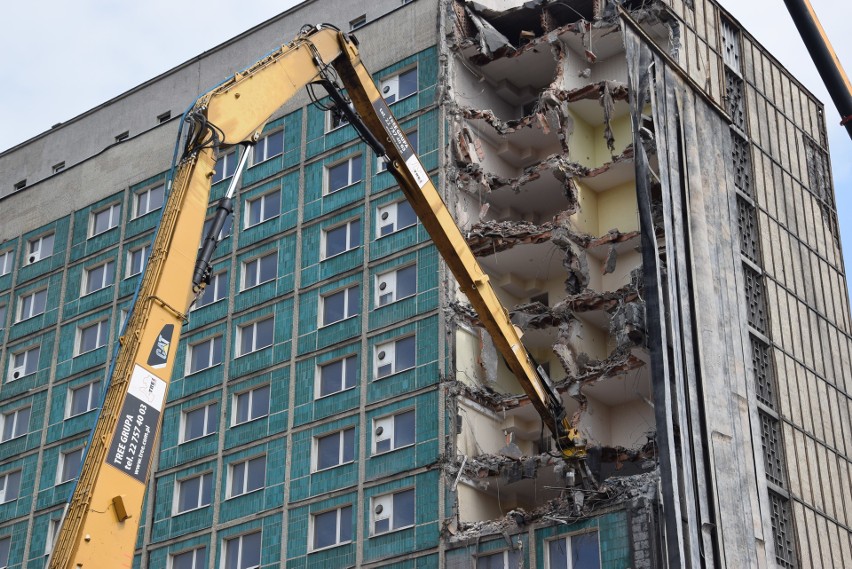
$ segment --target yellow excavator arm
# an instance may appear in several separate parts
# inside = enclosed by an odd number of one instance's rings
[[[219,230],[232,210],[231,201],[239,171],[220,205],[208,234],[202,237],[217,154],[222,147],[256,142],[269,117],[304,86],[321,84],[374,151],[387,159],[391,171],[510,368],[555,437],[566,458],[581,454],[558,393],[532,362],[508,316],[423,167],[361,61],[355,38],[330,26],[307,27],[291,42],[197,99],[185,118],[191,126],[179,161],[174,169],[161,221],[144,274],[113,364],[104,403],[91,437],[81,471],[48,564],[51,569],[131,567],[151,459],[158,447],[159,431],[182,324],[191,305],[209,277],[211,258]],[[334,80],[336,75],[346,90],[348,102]]]

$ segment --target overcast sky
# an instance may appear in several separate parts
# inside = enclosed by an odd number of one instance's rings
[[[55,0],[47,2],[7,2],[4,6],[4,29],[0,37],[0,73],[5,87],[0,91],[0,150],[8,148],[73,117],[173,67],[298,3],[298,0],[209,0],[202,2],[151,0],[143,2],[117,2],[113,0],[80,0],[73,2]],[[841,228],[844,237],[847,265],[852,267],[852,143],[839,123],[838,116],[789,16],[782,0],[722,0],[722,4],[771,52],[825,104]],[[852,73],[852,34],[848,31],[852,15],[852,3],[848,0],[810,0],[848,73]]]

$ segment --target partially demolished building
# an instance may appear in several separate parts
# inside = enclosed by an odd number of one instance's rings
[[[286,105],[267,128],[271,148],[280,135],[280,150],[253,162],[244,179],[237,216],[262,203],[261,224],[239,219],[219,247],[213,296],[193,312],[171,392],[133,567],[326,567],[461,568],[844,567],[852,557],[852,427],[850,314],[830,175],[823,106],[717,4],[709,0],[384,0],[376,2],[317,0],[305,3],[147,83],[0,155],[0,321],[5,379],[0,391],[3,422],[0,464],[0,558],[9,567],[42,567],[86,433],[155,220],[145,218],[166,171],[177,122],[162,110],[181,108],[200,90],[245,65],[310,20],[356,28],[363,54],[533,355],[557,387],[586,448],[584,457],[565,462],[386,171],[345,123],[301,98]],[[245,330],[269,322],[269,341],[245,352]],[[329,320],[322,307],[343,290],[345,319]],[[269,280],[262,267],[271,254],[278,266]],[[81,345],[96,325],[94,344]],[[56,204],[72,188],[75,198]]]

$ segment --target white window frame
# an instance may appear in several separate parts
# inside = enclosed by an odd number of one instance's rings
[[[552,569],[574,569],[572,556],[573,548],[573,540],[575,537],[593,534],[597,535],[599,567],[601,565],[600,560],[601,549],[600,548],[600,533],[596,530],[590,531],[583,531],[567,535],[563,535],[553,539],[546,540],[544,549],[545,557],[545,567]],[[567,567],[555,567],[554,564],[556,562],[551,560],[551,552],[550,554],[551,545],[560,541],[564,543],[565,547],[567,563]]]
[[[133,202],[133,219],[140,218],[154,211],[161,209],[165,202],[165,183],[159,183],[144,188],[134,193]],[[161,195],[159,204],[152,205],[152,196]]]
[[[399,490],[393,492],[372,497],[370,503],[370,537],[388,534],[397,531],[412,527],[416,524],[416,490],[412,487]],[[404,525],[397,525],[394,509],[395,496],[411,492],[413,521]],[[380,531],[376,531],[376,522],[386,519],[390,520],[388,530]]]
[[[42,288],[19,296],[18,301],[18,322],[23,321],[41,315],[46,311],[47,301],[47,288]],[[41,309],[37,308],[38,304],[41,304]],[[42,299],[40,303],[35,301]],[[27,310],[27,304],[30,304]]]
[[[14,255],[14,250],[10,249],[0,252],[0,277],[5,275],[11,273],[13,267]]]
[[[21,407],[11,411],[4,412],[1,417],[0,426],[0,443],[4,442],[25,436],[29,433],[29,424],[32,414],[32,405]],[[7,426],[11,420],[11,427],[7,437]],[[21,419],[21,415],[26,410],[26,419]]]
[[[172,510],[172,515],[178,515],[200,509],[208,506],[212,503],[213,491],[212,472],[209,471],[197,474],[174,480],[174,486]],[[198,488],[194,506],[181,510],[181,491],[184,487],[184,484],[187,484],[198,479]],[[208,480],[209,488],[209,495],[205,497],[208,501],[204,504],[204,487],[205,479]]]
[[[412,297],[417,294],[417,264],[413,263],[401,267],[397,267],[392,270],[377,274],[375,278],[375,300],[374,307],[377,308],[389,305],[403,299]],[[413,282],[414,286],[413,290],[400,292],[400,274],[408,275],[413,271]]]
[[[266,484],[267,454],[262,454],[228,464],[228,476],[227,497],[228,499],[246,495],[264,489]],[[262,485],[256,488],[249,489],[248,485],[249,479],[249,469],[258,464],[260,459],[263,459],[263,481]],[[238,493],[235,493],[234,484],[234,474],[238,468],[244,469],[243,476],[243,484]]]
[[[7,382],[14,381],[33,374],[37,372],[39,368],[40,351],[41,345],[34,345],[22,350],[11,354],[9,361],[9,370]],[[17,360],[19,356],[23,356],[23,362],[18,362]]]
[[[218,334],[204,339],[194,343],[190,344],[187,351],[185,375],[189,375],[209,369],[223,363],[224,359],[224,335]],[[207,355],[206,362],[202,362],[201,367],[194,367],[195,361],[196,351],[203,348],[207,349]],[[216,348],[218,342],[218,351]]]
[[[315,380],[315,400],[330,396],[353,388],[357,386],[358,358],[357,354],[350,354],[340,358],[324,362],[316,366]],[[339,362],[341,368],[340,377],[340,382],[341,388],[322,395],[323,372]],[[347,364],[349,360],[353,360],[353,367],[348,369]],[[351,373],[346,370],[351,368]]]
[[[223,153],[218,156],[214,169],[214,174],[211,178],[211,184],[215,184],[221,181],[232,177],[236,171],[236,168],[239,162],[239,152],[235,149]],[[222,165],[221,174],[218,174],[220,164]],[[228,172],[230,168],[230,173]]]
[[[324,195],[329,195],[345,189],[363,180],[363,176],[362,172],[364,165],[363,159],[364,154],[358,153],[329,165],[324,168]],[[345,165],[346,166],[347,182],[341,186],[333,189],[331,187],[331,177],[332,171]]]
[[[245,200],[244,229],[254,227],[279,216],[281,212],[281,192],[279,188],[275,190],[264,194],[255,198]],[[259,218],[257,222],[252,223],[251,212],[255,204],[259,204],[260,210]],[[267,203],[273,195],[277,195],[278,205],[276,209]],[[266,211],[272,209],[275,211]]]
[[[20,495],[20,491],[22,475],[22,469],[13,470],[0,474],[0,504],[11,502],[18,499]],[[13,475],[17,475],[17,485],[14,489],[14,497],[9,497],[9,489],[10,480],[14,480]]]
[[[241,291],[256,287],[266,283],[275,281],[278,276],[278,250],[276,249],[242,262],[242,274]],[[265,280],[261,280],[265,268],[269,269],[270,265],[274,270],[274,276]],[[263,266],[267,262],[269,266]]]
[[[179,443],[184,443],[200,439],[217,432],[219,417],[218,401],[212,401],[200,406],[193,407],[182,411],[180,423],[180,434]],[[203,410],[203,425],[202,434],[188,438],[187,429],[190,423],[189,415],[198,412]],[[210,425],[211,417],[213,422],[212,430],[208,430],[212,426]]]
[[[339,224],[323,229],[321,235],[321,243],[322,259],[330,259],[362,246],[362,230],[360,218],[355,218]],[[329,240],[329,234],[342,229],[345,233],[346,237],[345,248],[338,252],[329,254],[328,250]]]
[[[88,267],[84,269],[83,283],[83,288],[81,296],[85,296],[105,289],[115,284],[115,260],[108,260],[98,264]],[[99,282],[93,279],[92,273],[103,267],[103,272]],[[90,288],[93,284],[99,288]],[[111,279],[109,278],[111,268]]]
[[[312,459],[311,464],[312,472],[326,471],[347,464],[353,463],[355,459],[355,452],[356,442],[354,437],[355,433],[354,425],[337,431],[323,433],[322,435],[314,436],[312,442]],[[336,438],[338,455],[336,463],[330,466],[320,467],[319,463],[320,455],[320,447],[321,441],[331,440]],[[347,454],[347,442],[351,443],[351,448]],[[348,437],[347,438],[347,433],[351,433]],[[351,457],[347,458],[348,453]]]
[[[418,128],[407,130],[405,133],[406,138],[414,154],[417,156],[419,144],[419,137]],[[388,162],[384,157],[376,156],[376,174],[387,171]],[[414,138],[412,141],[412,135]]]
[[[350,32],[354,31],[366,25],[367,23],[367,19],[366,14],[362,14],[349,22],[350,26]]]
[[[102,319],[95,322],[91,322],[77,327],[75,347],[75,356],[77,356],[94,351],[106,345],[109,337],[109,319]],[[88,349],[84,349],[83,343],[84,337],[89,331],[96,328],[95,347]]]
[[[205,559],[207,555],[207,547],[202,545],[196,548],[170,554],[168,561],[168,569],[206,569],[207,564]],[[177,565],[177,558],[191,553],[192,557],[192,563],[190,567],[184,568]]]
[[[102,384],[101,380],[96,380],[74,387],[68,389],[68,396],[66,400],[66,406],[65,419],[81,415],[96,409],[101,399],[101,395]],[[74,413],[74,399],[76,394],[84,392],[82,391],[86,389],[86,410]],[[97,393],[94,392],[97,385]]]
[[[232,399],[232,426],[238,426],[268,416],[271,408],[271,400],[272,392],[269,384],[265,384],[233,394]],[[265,412],[254,415],[254,406],[257,395],[261,390],[266,390],[266,408]],[[244,401],[243,397],[248,397],[247,410],[247,416],[242,420],[240,420],[238,409],[241,401]]]
[[[371,455],[377,455],[386,454],[401,449],[416,445],[416,412],[414,408],[407,409],[396,411],[392,414],[374,418],[372,424],[372,430]],[[410,442],[401,443],[397,434],[399,430],[397,419],[409,414],[411,415],[411,426],[412,430],[410,438]],[[390,441],[390,448],[381,450],[377,449],[382,441]],[[408,436],[403,440],[408,440]]]
[[[5,303],[0,303],[0,330],[4,329],[5,327],[7,312],[8,305]]]
[[[227,281],[228,269],[211,274],[210,283],[206,285],[204,292],[198,299],[193,306],[193,310],[213,304],[227,297],[228,291]],[[212,300],[206,302],[202,302],[207,295],[208,291],[212,291]]]
[[[144,270],[150,255],[151,248],[151,244],[145,244],[127,251],[127,261],[125,274],[125,278],[129,278],[139,274]]]
[[[89,236],[90,238],[104,233],[118,226],[121,215],[121,203],[114,203],[98,210],[92,212],[90,216]],[[107,218],[107,227],[97,232],[97,225],[98,217],[103,214],[106,214]]]
[[[309,528],[309,541],[310,551],[319,551],[328,549],[352,542],[354,538],[355,530],[355,522],[352,518],[353,514],[353,506],[350,504],[327,511],[312,513]],[[325,520],[330,520],[329,514],[334,513],[334,532],[336,536],[334,543],[317,547],[316,543],[317,533],[317,526],[320,519]],[[346,519],[347,515],[349,518],[349,536],[342,535],[343,525],[342,520]]]
[[[348,116],[342,111],[335,106],[329,109],[325,114],[325,133],[329,133],[349,125],[350,124]]]
[[[393,75],[385,78],[380,81],[379,88],[380,93],[388,105],[398,102],[416,94],[419,92],[419,83],[416,66],[399,71],[399,72]],[[399,96],[399,83],[401,77],[410,73],[414,73],[415,83],[415,87],[413,91],[402,96]],[[393,100],[389,100],[392,96]]]
[[[319,319],[318,326],[323,327],[332,325],[354,317],[360,314],[361,306],[361,297],[360,284],[356,284],[320,296],[320,308],[318,312]],[[333,321],[326,322],[326,304],[330,298],[343,294],[343,316]],[[356,300],[355,303],[351,301],[353,293]]]
[[[45,556],[49,556],[52,552],[61,527],[62,518],[51,518],[48,522],[45,546]]]
[[[376,239],[391,235],[406,228],[416,226],[418,218],[410,204],[405,200],[400,200],[395,202],[378,207],[376,217]],[[411,211],[412,217],[411,223],[404,225],[400,225],[400,207],[406,207]],[[391,227],[390,231],[383,233],[383,229],[387,227]]]
[[[55,248],[55,232],[49,232],[38,237],[27,240],[27,264],[32,264],[52,256]]]
[[[225,547],[222,563],[222,569],[257,569],[261,565],[257,565],[242,567],[243,548],[243,539],[250,536],[258,535],[259,545],[258,551],[262,552],[262,531],[255,531],[232,537],[223,539]],[[230,547],[235,544],[239,549],[239,553],[237,556],[237,567],[229,567],[227,563],[229,556]],[[261,563],[262,561],[262,555],[259,555]]]
[[[253,147],[252,166],[262,163],[278,156],[283,155],[284,151],[284,128],[279,128],[262,136]],[[274,137],[280,137],[281,141],[281,150],[278,152],[270,153],[269,142]]]
[[[373,376],[374,380],[379,380],[416,367],[416,339],[414,341],[414,366],[403,368],[398,367],[397,358],[397,344],[410,338],[416,338],[412,334],[374,346],[373,355]],[[380,370],[384,366],[380,365],[389,357],[391,368],[389,372],[380,374]],[[383,351],[385,357],[381,357]]]
[[[78,447],[61,453],[60,453],[57,470],[56,471],[56,486],[73,480],[79,477],[82,466],[82,460],[84,452],[84,447]],[[80,469],[74,475],[69,478],[63,479],[63,477],[68,458],[71,455],[80,452]]]
[[[252,321],[238,326],[237,334],[238,350],[237,357],[247,355],[265,349],[274,345],[274,337],[275,333],[274,326],[274,316],[269,316]],[[272,336],[269,343],[262,346],[258,344],[258,326],[270,320],[272,327]],[[250,327],[252,331],[252,345],[249,350],[243,351],[243,341],[244,335]]]

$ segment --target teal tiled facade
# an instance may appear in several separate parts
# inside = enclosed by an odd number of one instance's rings
[[[269,122],[265,131],[284,130],[285,152],[246,169],[236,203],[236,220],[214,255],[214,273],[225,272],[223,294],[213,303],[191,310],[179,347],[137,545],[136,566],[168,567],[170,556],[203,547],[203,556],[219,567],[230,546],[260,531],[261,567],[278,567],[282,558],[288,567],[342,567],[377,562],[400,569],[438,568],[440,472],[434,469],[443,451],[438,420],[441,371],[438,279],[439,257],[420,223],[379,238],[375,226],[376,208],[404,198],[389,174],[377,171],[377,159],[349,125],[326,133],[326,114],[309,105]],[[0,536],[13,535],[8,567],[44,567],[48,538],[74,483],[60,481],[64,454],[84,446],[102,401],[93,397],[86,412],[70,413],[73,398],[99,384],[101,397],[123,322],[141,276],[131,266],[131,254],[151,243],[161,210],[137,215],[136,194],[164,183],[168,173],[164,170],[1,245],[0,251],[14,251],[14,270],[0,277],[0,305],[8,308],[0,328],[4,380],[14,355],[38,345],[39,353],[32,372],[0,386],[0,413],[32,408],[24,434],[0,443],[0,473],[22,470],[19,497],[0,505]],[[432,173],[438,168],[437,49],[429,48],[375,74],[379,79],[418,66],[418,93],[392,105],[406,131],[417,130],[423,161]],[[372,535],[370,502],[373,497],[415,487],[414,524],[383,535]],[[373,452],[374,420],[414,410],[414,443],[386,452]],[[375,347],[407,336],[417,338],[413,366],[379,379],[375,378]],[[317,515],[349,506],[351,537],[334,546],[315,549],[310,540]],[[416,294],[379,308],[375,278],[380,273],[416,265]],[[322,303],[327,295],[349,287],[358,287],[359,311],[338,322],[322,325]],[[344,431],[352,433],[353,446],[339,466],[316,469],[317,440]],[[178,514],[175,509],[182,481],[201,475],[211,476],[212,501]],[[345,357],[356,358],[345,389],[319,397],[320,368]],[[235,496],[231,488],[235,465],[265,456],[261,487]],[[361,231],[349,250],[327,258],[324,249],[327,231],[357,219]],[[247,263],[274,253],[277,267],[275,278],[249,288],[244,286]],[[245,354],[240,340],[246,325],[273,318],[271,342]],[[349,185],[331,193],[327,192],[327,169],[355,155],[362,157]],[[267,385],[269,396],[260,416],[238,421],[240,395]],[[221,336],[221,352],[213,365],[190,370],[191,346]],[[55,235],[52,255],[31,264],[24,259],[29,240],[51,232]],[[279,208],[251,227],[246,220],[252,200],[277,193]],[[21,296],[46,289],[45,311],[29,318],[19,319]],[[96,348],[80,353],[80,331],[103,320],[109,322]],[[88,270],[112,262],[114,279],[86,295]],[[209,430],[187,441],[188,413],[210,408]],[[93,215],[115,206],[116,224],[93,236]],[[213,185],[213,200],[224,194],[226,181]]]

